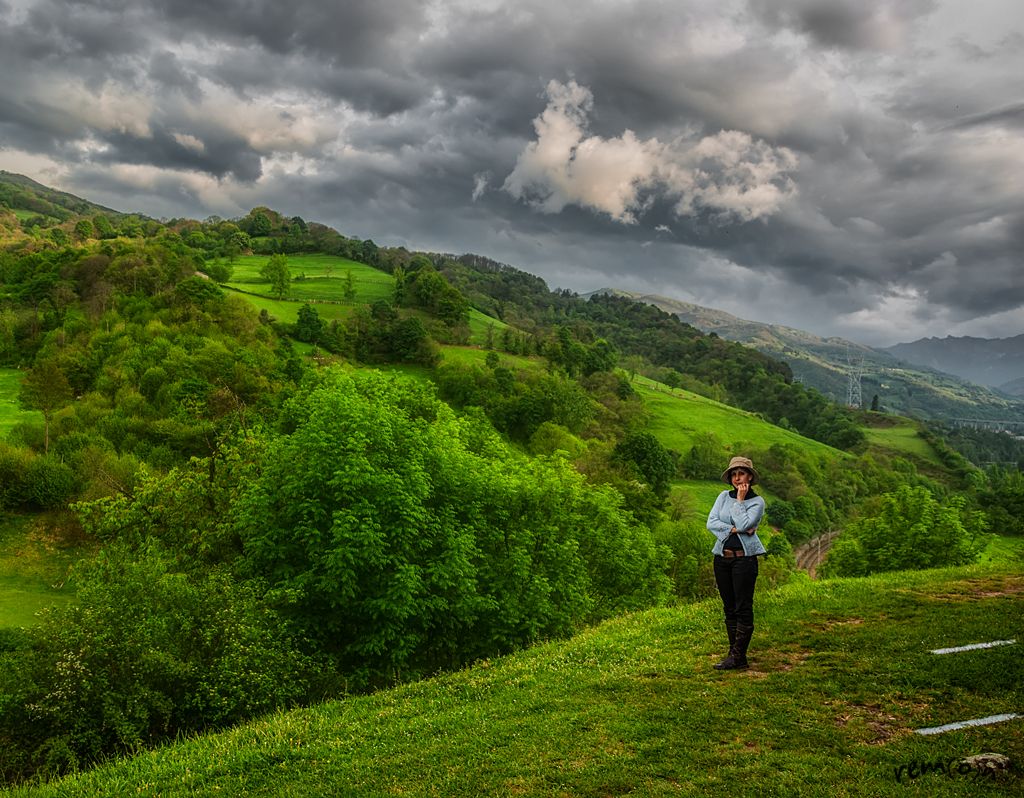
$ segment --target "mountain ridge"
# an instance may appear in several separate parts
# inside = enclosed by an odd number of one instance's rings
[[[860,374],[861,406],[871,408],[877,395],[879,408],[901,415],[946,420],[956,418],[1024,419],[1024,407],[1017,395],[1024,393],[1024,380],[1017,391],[996,392],[991,386],[978,383],[952,371],[915,360],[885,348],[876,348],[838,337],[825,338],[797,328],[743,319],[727,312],[655,294],[634,292],[611,288],[602,288],[583,295],[613,294],[652,304],[699,330],[750,346],[788,364],[795,378],[838,402],[845,403],[850,397],[851,373]]]
[[[1024,335],[992,339],[970,336],[929,337],[888,347],[884,350],[904,360],[951,373],[982,385],[987,385],[1013,395],[1024,395]]]

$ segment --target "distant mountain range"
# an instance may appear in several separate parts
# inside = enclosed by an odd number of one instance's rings
[[[886,348],[886,351],[903,360],[947,372],[979,384],[994,387],[1005,393],[1024,397],[1024,334],[1013,337],[1000,339],[989,339],[970,337],[927,338]]]
[[[1024,365],[1015,372],[1020,378],[1015,392],[1009,379],[982,384],[953,369],[957,361],[952,357],[940,357],[942,346],[936,346],[928,363],[911,348],[919,344],[904,344],[887,349],[877,349],[837,337],[823,338],[799,329],[741,319],[726,312],[660,296],[605,288],[590,293],[609,293],[628,297],[654,305],[704,332],[713,332],[723,338],[744,343],[789,364],[795,378],[838,402],[845,403],[850,398],[851,374],[860,373],[861,407],[870,408],[876,396],[879,409],[896,414],[933,419],[973,418],[1024,420],[1024,403],[1016,397],[1024,394]],[[1024,336],[1006,341],[1017,342],[1019,363],[1024,364]],[[1002,359],[1008,373],[1012,373],[1011,359],[1007,356]],[[1001,393],[985,386],[999,384]],[[984,362],[995,362],[995,357],[985,357]],[[967,362],[965,355],[958,362]]]

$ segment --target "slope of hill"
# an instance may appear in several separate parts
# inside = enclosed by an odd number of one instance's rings
[[[950,369],[936,371],[928,364],[918,368],[896,358],[902,354],[889,350],[879,350],[839,338],[822,338],[802,330],[741,319],[725,312],[655,295],[643,295],[612,289],[603,289],[595,293],[609,293],[624,296],[655,305],[703,331],[746,344],[789,364],[795,377],[839,403],[847,401],[850,369],[860,370],[862,403],[870,408],[874,396],[878,396],[880,409],[896,414],[935,419],[974,418],[1024,420],[1024,403],[968,381]]]
[[[1009,338],[993,339],[948,336],[941,339],[932,337],[895,345],[884,350],[906,361],[953,374],[979,384],[998,388],[1004,392],[1024,397],[1024,334]]]
[[[0,170],[0,206],[8,208],[15,212],[25,211],[37,216],[48,217],[62,222],[81,216],[100,214],[119,216],[120,212],[91,202],[71,194],[47,187],[25,176]]]
[[[377,693],[267,717],[226,732],[188,740],[52,783],[3,792],[27,798],[144,795],[351,796],[450,796],[481,795],[584,796],[738,795],[879,796],[906,789],[931,796],[1019,795],[1024,744],[1024,719],[1012,716],[1004,722],[929,736],[914,732],[953,722],[1019,712],[1024,699],[1018,664],[1019,645],[940,656],[930,651],[977,641],[1014,638],[1024,583],[1020,566],[999,565],[815,583],[799,582],[760,595],[750,671],[719,674],[710,668],[722,652],[718,600],[623,616],[564,641],[540,645],[514,655],[484,661],[462,671]],[[999,752],[1015,763],[1013,770],[982,780],[974,771],[956,769],[962,758],[983,752]]]

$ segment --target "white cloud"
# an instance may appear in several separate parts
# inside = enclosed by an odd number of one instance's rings
[[[472,201],[477,202],[487,189],[490,178],[490,174],[485,172],[474,174],[474,188],[472,194]]]
[[[667,143],[653,137],[642,141],[631,129],[612,139],[587,134],[587,120],[594,103],[590,90],[571,80],[567,85],[553,80],[547,86],[548,106],[534,122],[536,140],[526,145],[503,186],[508,193],[546,213],[558,213],[571,203],[601,212],[622,223],[635,224],[658,192],[677,201],[674,209],[679,216],[693,216],[705,210],[722,219],[749,221],[774,214],[797,189],[787,174],[797,167],[796,155],[784,147],[774,147],[741,131],[727,130],[697,140],[683,135]]]

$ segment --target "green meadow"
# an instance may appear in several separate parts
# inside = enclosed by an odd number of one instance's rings
[[[85,552],[78,547],[66,545],[53,537],[41,518],[25,516],[0,514],[0,629],[28,626],[35,623],[37,612],[46,607],[63,604],[70,600],[72,592],[65,584],[73,562]]]
[[[27,421],[42,420],[42,415],[37,411],[25,410],[20,407],[18,400],[23,372],[16,369],[6,368],[0,368],[0,440],[5,439],[12,428],[19,424]]]
[[[379,299],[390,300],[394,289],[394,279],[386,273],[362,263],[324,254],[286,255],[292,278],[288,299],[299,303],[311,301],[370,304]],[[228,286],[234,288],[271,297],[270,285],[258,274],[271,256],[252,255],[239,257],[233,265],[233,274]],[[351,272],[356,295],[355,301],[347,302],[343,299],[348,272]]]
[[[726,446],[738,451],[752,444],[765,447],[778,443],[792,445],[815,454],[825,454],[836,457],[848,457],[845,452],[768,423],[756,415],[681,389],[674,389],[640,376],[634,379],[633,386],[643,399],[645,407],[650,415],[650,431],[656,435],[662,444],[679,452],[688,451],[698,433],[711,432]]]
[[[299,308],[306,302],[313,304],[319,316],[327,322],[349,318],[356,304],[370,305],[379,300],[391,301],[394,289],[394,281],[391,275],[362,263],[339,257],[322,254],[287,255],[292,278],[288,299],[279,300],[272,297],[270,285],[258,274],[270,256],[241,256],[233,265],[233,275],[226,287],[241,292],[252,305],[280,321],[293,324],[297,321]],[[473,308],[469,315],[470,341],[475,344],[482,344],[487,340],[488,328],[496,339],[508,325]],[[347,275],[350,270],[352,274],[355,297],[350,300],[344,300]]]
[[[724,653],[718,600],[627,615],[561,640],[406,686],[267,717],[231,730],[187,740],[50,784],[10,789],[4,795],[32,798],[87,796],[395,796],[669,796],[1019,796],[1021,770],[983,779],[957,771],[960,759],[983,752],[1002,753],[1018,764],[1024,756],[1024,718],[926,736],[915,730],[1019,711],[1024,704],[1019,645],[938,656],[931,650],[1020,635],[1024,568],[974,567],[817,582],[800,578],[776,590],[759,590],[750,671],[718,673],[710,667]],[[952,773],[922,767],[952,762]]]
[[[869,415],[869,423],[864,429],[869,445],[932,466],[942,467],[942,464],[934,450],[918,433],[918,424],[910,419],[894,416],[883,416],[873,420]]]

